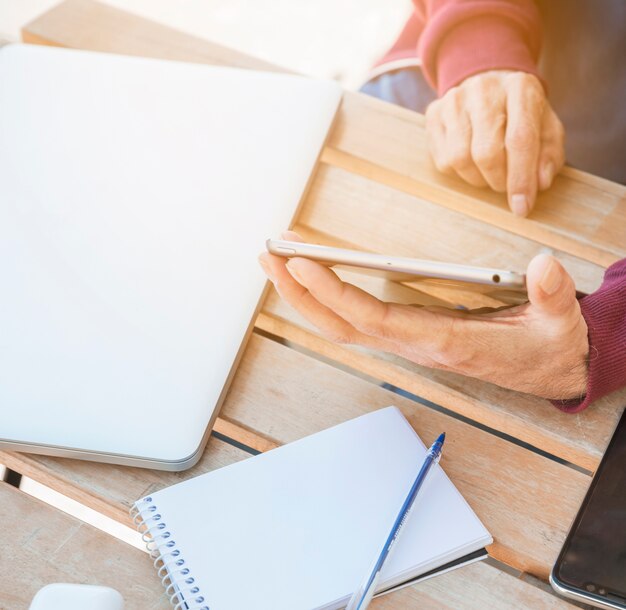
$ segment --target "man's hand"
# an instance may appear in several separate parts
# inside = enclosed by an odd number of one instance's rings
[[[311,322],[329,339],[340,343],[357,344],[399,355],[421,365],[455,372],[494,383],[504,387],[551,399],[581,398],[586,392],[588,343],[587,327],[576,298],[574,282],[557,260],[547,255],[539,255],[530,262],[527,272],[527,285],[530,302],[521,306],[487,314],[474,314],[440,308],[417,307],[383,302],[354,286],[343,282],[327,267],[303,258],[286,259],[263,252],[259,261],[281,297]],[[294,232],[288,232],[282,238],[293,240],[300,239]]]
[[[471,76],[445,93],[441,98],[431,103],[426,112],[426,122],[431,154],[438,171],[449,174],[456,174],[473,186],[488,186],[498,192],[507,192],[510,209],[518,216],[526,216],[533,207],[538,189],[547,190],[564,163],[564,128],[547,100],[542,85],[534,75],[522,72],[495,70]]]

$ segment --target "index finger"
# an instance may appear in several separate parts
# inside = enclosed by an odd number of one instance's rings
[[[533,207],[537,192],[537,169],[541,144],[541,125],[545,102],[545,97],[539,81],[534,77],[525,74],[515,76],[511,81],[507,98],[507,126],[505,136],[505,144],[507,156],[507,191],[511,210],[518,216],[526,216]]]

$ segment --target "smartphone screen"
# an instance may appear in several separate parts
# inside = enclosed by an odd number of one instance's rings
[[[626,606],[626,413],[621,419],[599,467],[554,568],[553,574],[561,584],[607,601]]]

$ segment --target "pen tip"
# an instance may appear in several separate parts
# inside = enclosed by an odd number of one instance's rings
[[[443,433],[441,433],[438,438],[437,441],[438,442],[443,444],[443,443],[445,439],[445,432]]]

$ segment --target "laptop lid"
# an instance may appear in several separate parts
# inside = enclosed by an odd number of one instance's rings
[[[288,75],[24,45],[9,45],[0,50],[0,405],[0,448],[175,470],[190,466],[198,460],[255,314],[266,280],[256,261],[267,237],[275,235],[291,224],[340,101],[341,91],[335,83]]]

